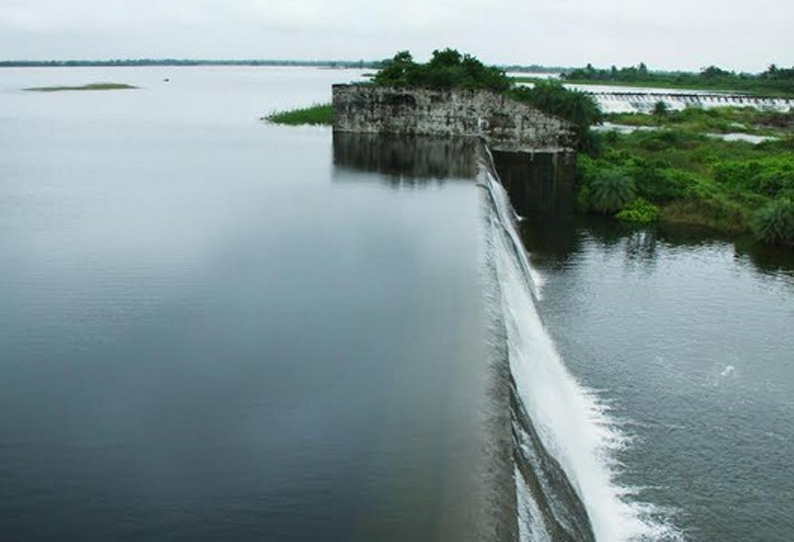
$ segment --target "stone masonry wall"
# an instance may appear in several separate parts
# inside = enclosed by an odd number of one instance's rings
[[[462,136],[483,136],[491,149],[504,151],[553,152],[572,150],[575,146],[575,135],[569,123],[543,113],[536,109],[502,95],[482,90],[446,90],[414,89],[365,85],[333,85],[334,132],[371,133],[449,137]]]

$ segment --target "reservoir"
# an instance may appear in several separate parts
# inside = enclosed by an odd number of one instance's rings
[[[362,72],[306,68],[143,68],[3,69],[0,73],[0,540],[429,540],[791,540],[794,532],[794,257],[686,228],[629,229],[593,218],[532,216],[516,221],[476,148],[466,142],[380,142],[334,139],[329,128],[279,127],[258,120],[273,110],[329,101],[331,84],[360,80]],[[137,90],[30,93],[21,88],[101,82],[131,83]]]

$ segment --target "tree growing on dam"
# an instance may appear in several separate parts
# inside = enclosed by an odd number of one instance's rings
[[[434,50],[430,60],[425,64],[415,62],[409,50],[398,52],[392,59],[384,61],[382,67],[374,77],[375,84],[387,86],[397,86],[442,89],[462,88],[467,89],[486,89],[502,93],[511,87],[511,79],[499,68],[486,66],[474,56],[463,54],[453,49]]]
[[[595,150],[595,141],[590,132],[590,128],[593,124],[600,123],[602,119],[602,112],[596,101],[590,96],[580,91],[568,89],[558,82],[551,81],[545,82],[535,82],[533,87],[522,86],[511,89],[510,94],[513,98],[528,104],[544,112],[566,120],[574,125],[579,144],[579,150],[590,151]]]

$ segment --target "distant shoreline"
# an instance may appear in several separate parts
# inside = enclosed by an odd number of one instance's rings
[[[125,59],[121,60],[8,60],[0,61],[0,68],[19,67],[145,67],[163,66],[167,67],[192,66],[263,66],[286,67],[316,67],[339,68],[373,68],[379,66],[379,62],[369,61],[301,61],[279,60],[199,60],[177,59]]]
[[[381,67],[382,61],[364,60],[229,60],[186,59],[117,59],[113,60],[0,60],[0,68],[24,68],[28,67],[37,68],[88,67],[155,67],[159,66],[170,67],[214,66],[269,67],[307,67],[341,69],[377,69]],[[508,72],[512,72],[532,74],[545,73],[562,73],[566,68],[534,65],[528,66],[509,65],[499,67]]]

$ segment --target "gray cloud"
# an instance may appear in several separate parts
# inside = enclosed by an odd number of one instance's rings
[[[530,64],[581,65],[589,61],[598,65],[647,63],[650,67],[665,69],[694,69],[713,64],[737,70],[760,71],[773,62],[783,65],[794,64],[790,0],[757,0],[751,7],[733,0],[604,0],[597,2],[582,0],[403,0],[396,2],[353,0],[134,0],[0,0],[0,57],[8,59],[178,57],[225,58],[371,59],[389,57],[397,50],[410,49],[421,59],[436,48],[450,46],[472,53],[489,62]]]

